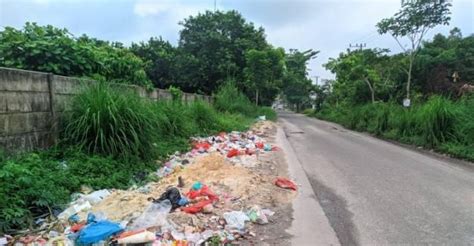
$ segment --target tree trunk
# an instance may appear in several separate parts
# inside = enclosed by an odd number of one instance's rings
[[[373,88],[368,78],[364,78],[364,80],[367,84],[371,93],[371,102],[374,103],[375,103],[375,93]]]
[[[256,101],[256,106],[258,106],[259,94],[259,92],[257,88],[256,91],[256,99],[255,103]]]
[[[410,93],[411,79],[412,71],[414,56],[413,54],[410,54],[409,69],[407,73],[408,75],[407,79],[406,94],[406,98],[409,99],[410,99]]]

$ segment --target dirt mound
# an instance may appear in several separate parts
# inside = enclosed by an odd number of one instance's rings
[[[147,185],[148,193],[144,193],[139,190],[115,190],[106,198],[92,208],[92,213],[104,213],[107,218],[114,221],[129,221],[139,216],[146,208],[150,203],[147,199],[150,197],[158,198],[169,186],[177,186],[179,177],[183,178],[185,185],[180,189],[182,193],[186,193],[194,183],[199,181],[206,185],[221,198],[228,198],[234,201],[232,206],[227,209],[241,209],[248,206],[255,205],[259,205],[265,207],[273,207],[280,203],[290,202],[294,193],[283,190],[273,185],[272,181],[274,177],[262,175],[252,171],[244,167],[234,165],[224,157],[218,153],[211,154],[198,157],[182,168],[175,169],[173,173],[158,182],[154,182]],[[84,219],[86,215],[85,213],[80,215]]]

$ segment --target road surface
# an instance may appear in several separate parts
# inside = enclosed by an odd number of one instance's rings
[[[327,218],[341,245],[427,244],[474,245],[474,171],[472,167],[462,165],[428,155],[359,133],[347,130],[338,125],[288,112],[280,112],[279,117],[289,143],[294,151]]]

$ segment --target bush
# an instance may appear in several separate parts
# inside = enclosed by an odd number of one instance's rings
[[[49,159],[44,158],[36,153],[29,153],[17,157],[13,159],[6,159],[0,163],[0,176],[2,183],[0,186],[0,231],[6,231],[11,228],[16,228],[33,225],[33,216],[47,212],[52,210],[54,205],[67,203],[69,196],[69,187],[74,186],[74,180],[70,180],[67,174],[65,167],[59,162]]]
[[[214,106],[216,109],[222,112],[236,113],[241,114],[248,117],[255,118],[258,116],[265,115],[267,119],[272,120],[276,120],[277,116],[276,112],[272,109],[268,107],[259,107],[251,103],[249,99],[238,89],[232,81],[228,81],[221,86],[215,95]]]
[[[308,109],[303,110],[303,114],[310,116],[314,114],[315,112],[316,111],[311,108],[306,108]]]
[[[85,150],[91,153],[118,156],[137,156],[147,159],[153,157],[154,148],[153,143],[157,138],[157,120],[149,102],[141,98],[132,92],[113,88],[104,83],[98,83],[89,86],[74,98],[71,112],[66,119],[65,136],[68,142],[78,145]]]
[[[127,49],[111,43],[90,38],[84,35],[78,38],[73,37],[67,29],[56,28],[50,25],[44,26],[40,26],[35,23],[26,23],[21,31],[11,27],[7,27],[2,31],[0,31],[0,66],[45,72],[49,72],[61,75],[69,76],[101,78],[110,82],[121,83],[135,84],[147,87],[151,87],[152,85],[144,70],[145,64],[142,60]]]
[[[221,86],[215,95],[214,106],[216,109],[223,112],[238,113],[248,116],[255,116],[255,110],[254,112],[255,106],[250,101],[235,85],[232,81],[228,81]]]

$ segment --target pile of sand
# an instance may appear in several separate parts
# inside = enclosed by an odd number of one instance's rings
[[[295,193],[276,187],[272,182],[274,177],[262,175],[240,166],[236,166],[216,152],[208,155],[198,157],[182,168],[178,168],[170,175],[157,182],[148,183],[149,193],[145,194],[137,190],[114,190],[111,195],[107,197],[91,209],[91,212],[96,213],[103,212],[108,219],[115,221],[129,221],[139,216],[151,203],[146,199],[150,197],[158,198],[169,186],[177,186],[179,176],[184,180],[185,185],[181,190],[183,194],[187,192],[195,182],[199,181],[204,184],[208,185],[210,189],[220,197],[231,197],[238,202],[238,206],[232,206],[232,209],[236,209],[254,205],[259,205],[265,207],[272,207],[280,203],[290,202]],[[84,213],[79,215],[84,219],[87,214]]]

